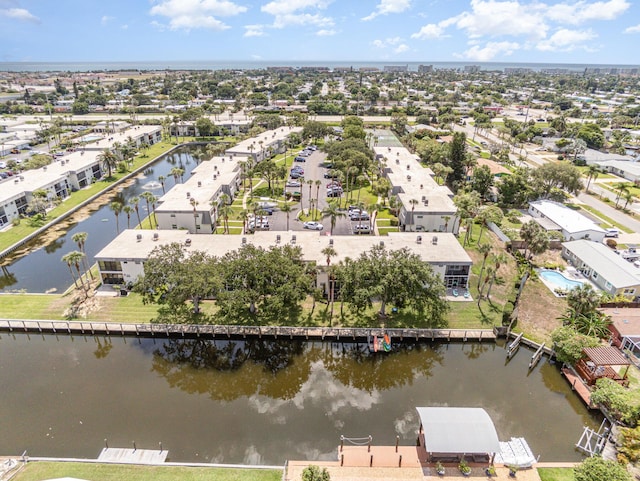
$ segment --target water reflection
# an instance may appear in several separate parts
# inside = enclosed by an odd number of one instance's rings
[[[564,461],[581,459],[573,447],[585,425],[595,427],[600,421],[588,412],[555,367],[544,361],[527,375],[530,352],[523,348],[505,367],[505,350],[493,344],[395,344],[392,354],[370,353],[366,344],[246,340],[169,340],[136,338],[0,334],[0,427],[0,452],[22,452],[26,448],[31,456],[97,457],[106,437],[111,445],[128,447],[135,438],[138,447],[155,448],[160,440],[169,451],[171,460],[282,464],[287,459],[334,459],[340,435],[355,437],[372,435],[376,444],[393,444],[397,435],[405,446],[414,444],[418,426],[415,406],[455,406],[484,407],[494,421],[500,439],[523,435],[543,461]]]

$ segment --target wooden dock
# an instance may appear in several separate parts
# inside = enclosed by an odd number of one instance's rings
[[[168,455],[168,450],[131,449],[127,448],[103,448],[98,458],[99,462],[107,463],[130,464],[134,464],[157,465],[164,464]]]
[[[587,406],[588,408],[593,409],[597,409],[591,402],[591,391],[588,387],[582,380],[573,370],[566,367],[561,368],[562,373],[570,383],[572,388],[579,396]]]
[[[244,326],[177,324],[89,322],[77,321],[0,319],[0,331],[49,334],[126,336],[131,337],[186,338],[227,339],[259,338],[278,339],[317,340],[367,342],[374,336],[388,335],[393,343],[406,341],[471,342],[495,341],[496,335],[492,329],[405,329],[359,328],[303,327],[277,326]]]
[[[338,460],[341,467],[375,467],[384,468],[413,467],[417,468],[421,466],[421,461],[418,454],[418,448],[414,446],[374,446],[345,446],[338,450]]]

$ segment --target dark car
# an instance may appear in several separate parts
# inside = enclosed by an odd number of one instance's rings
[[[304,157],[298,156],[294,158],[294,162],[306,162],[306,158]]]

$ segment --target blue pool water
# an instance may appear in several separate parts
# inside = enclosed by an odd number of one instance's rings
[[[538,274],[543,279],[556,286],[566,290],[570,290],[582,284],[581,282],[568,279],[563,275],[557,271],[547,270],[540,270]]]
[[[100,135],[93,134],[89,134],[80,138],[79,140],[83,142],[92,142],[97,140],[101,140],[103,137]]]

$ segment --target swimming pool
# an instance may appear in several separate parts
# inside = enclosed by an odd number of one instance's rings
[[[82,142],[91,142],[95,141],[100,140],[103,138],[101,135],[91,134],[87,134],[89,135],[82,136],[79,140]]]
[[[551,284],[562,289],[566,290],[570,290],[582,284],[582,282],[577,281],[569,279],[559,272],[551,270],[547,270],[541,269],[538,273],[539,277]]]

